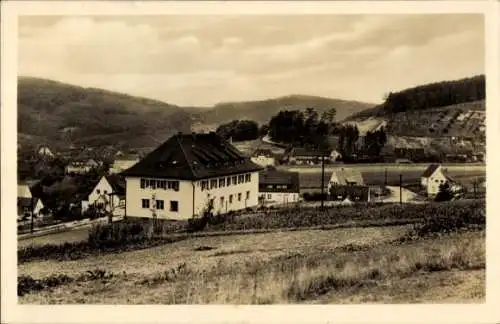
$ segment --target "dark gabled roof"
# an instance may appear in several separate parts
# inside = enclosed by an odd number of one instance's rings
[[[440,166],[439,164],[431,164],[424,172],[421,177],[427,178],[431,176]]]
[[[185,180],[195,180],[232,174],[259,171],[264,168],[254,163],[247,157],[232,145],[214,133],[207,133],[205,134],[178,134],[173,136],[133,166],[121,173],[126,177],[146,177],[165,178]]]
[[[341,168],[333,172],[331,178],[336,175],[338,182],[338,184],[342,185],[346,185],[349,183],[355,183],[359,185],[363,185],[364,184],[364,180],[362,175],[360,171],[355,169],[347,168]]]
[[[300,192],[299,177],[299,172],[290,172],[280,171],[269,169],[264,171],[259,172],[259,188],[265,188],[265,192]],[[267,188],[268,185],[287,185],[287,189],[281,188]]]
[[[126,182],[124,178],[124,177],[114,174],[112,175],[108,175],[107,174],[106,179],[111,186],[113,190],[113,193],[117,194],[119,196],[124,196],[125,194]]]

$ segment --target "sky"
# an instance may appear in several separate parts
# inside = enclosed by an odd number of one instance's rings
[[[314,15],[164,16],[41,16],[19,17],[18,70],[20,75],[46,78],[77,85],[96,87],[156,99],[183,106],[209,106],[221,102],[257,100],[293,94],[315,95],[333,98],[379,103],[387,93],[430,82],[457,79],[485,73],[484,19],[482,15],[466,14],[388,15]]]

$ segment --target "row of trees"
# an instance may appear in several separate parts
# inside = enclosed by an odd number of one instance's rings
[[[228,123],[220,125],[217,129],[216,132],[218,135],[225,139],[231,138],[236,141],[244,141],[257,139],[261,134],[261,130],[258,125],[255,121],[247,120],[235,120]]]
[[[307,108],[306,111],[296,110],[287,110],[281,111],[270,120],[269,125],[268,134],[273,141],[296,145],[303,145],[320,146],[324,144],[325,136],[333,133],[338,126],[335,121],[336,111],[334,107],[326,111],[320,116],[316,110],[312,108]]]
[[[424,110],[425,109],[441,107],[485,99],[486,92],[484,75],[453,81],[448,81],[429,84],[403,90],[399,92],[389,93],[382,107],[385,113],[396,113],[406,111]]]

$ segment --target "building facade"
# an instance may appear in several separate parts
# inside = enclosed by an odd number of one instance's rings
[[[266,170],[259,173],[259,202],[261,205],[278,204],[286,205],[286,204],[299,202],[300,198],[300,193],[299,172],[289,172],[273,170]]]
[[[207,209],[209,205],[213,206],[212,213],[223,213],[240,210],[258,205],[258,172],[263,168],[252,162],[228,142],[222,139],[214,133],[206,134],[178,134],[172,137],[136,164],[122,173],[126,179],[126,216],[137,217],[179,220],[188,219],[194,216],[201,216]]]
[[[121,207],[125,207],[125,183],[116,177],[108,176],[103,176],[88,195],[86,200],[82,200],[82,212],[85,212],[91,206],[99,208],[107,212],[118,212]]]

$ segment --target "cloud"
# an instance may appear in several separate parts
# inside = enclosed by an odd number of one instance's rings
[[[140,95],[184,105],[208,105],[221,101],[249,100],[293,93],[313,94],[359,100],[380,101],[387,89],[399,89],[425,82],[484,73],[484,45],[483,18],[478,15],[346,15],[248,16],[62,17],[24,18],[20,20],[19,41],[19,74],[44,77],[87,86],[93,86]]]

